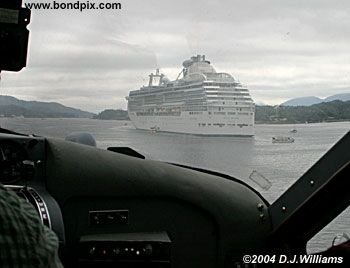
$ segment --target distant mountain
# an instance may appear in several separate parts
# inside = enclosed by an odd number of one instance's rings
[[[324,102],[328,102],[336,100],[345,101],[346,101],[350,100],[350,93],[345,93],[341,94],[338,94],[330,96],[324,99],[319,98],[314,96],[303,97],[295,98],[289,100],[281,104],[281,106],[309,106],[320,103]]]
[[[300,106],[296,107],[292,106],[256,106],[255,121],[257,123],[303,123],[307,122],[311,123],[322,122],[345,121],[350,121],[350,100],[346,101],[334,100],[336,101],[324,102],[320,103],[309,106]]]
[[[294,98],[285,102],[280,105],[282,106],[308,106],[316,104],[321,103],[323,100],[317,97],[313,96],[307,96],[309,97],[304,97]]]
[[[0,95],[0,115],[8,117],[19,116],[34,118],[91,118],[95,115],[92,113],[69,107],[63,105],[55,102],[48,102],[28,101],[20,100],[12,96],[8,96]]]
[[[124,110],[119,110],[107,109],[98,114],[93,117],[94,119],[107,120],[129,120],[128,112]]]
[[[344,93],[342,94],[338,94],[330,96],[324,99],[324,102],[328,102],[336,100],[347,101],[349,101],[350,99],[350,93]]]

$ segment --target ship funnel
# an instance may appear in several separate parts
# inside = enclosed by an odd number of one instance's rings
[[[156,74],[151,73],[149,76],[149,82],[148,86],[160,86],[162,84],[164,75],[162,73],[161,75],[158,67],[156,70]]]

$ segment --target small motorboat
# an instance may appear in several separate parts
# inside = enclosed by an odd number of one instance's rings
[[[272,143],[293,143],[295,141],[294,138],[290,137],[276,136],[277,137],[272,137]]]

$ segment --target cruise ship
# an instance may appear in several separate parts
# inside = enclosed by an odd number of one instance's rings
[[[205,55],[197,55],[183,62],[183,68],[176,80],[171,81],[157,70],[149,75],[149,83],[138,90],[129,91],[128,102],[128,114],[134,126],[138,129],[153,131],[181,133],[200,135],[231,136],[254,136],[254,127],[255,105],[251,97],[247,88],[229,74],[225,73],[217,72],[208,60],[206,60]]]

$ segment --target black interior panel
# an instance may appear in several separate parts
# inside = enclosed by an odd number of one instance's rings
[[[171,249],[171,255],[172,267],[216,267],[217,233],[217,228],[215,223],[207,213],[188,204],[175,200],[153,199],[127,199],[86,197],[81,199],[77,197],[69,200],[63,205],[63,211],[66,234],[69,239],[66,244],[75,245],[83,235],[98,234],[108,234],[128,233],[151,232],[158,232],[163,231],[167,232],[172,242]],[[89,223],[89,210],[129,210],[129,224],[125,225],[115,224],[109,224],[96,226]]]

